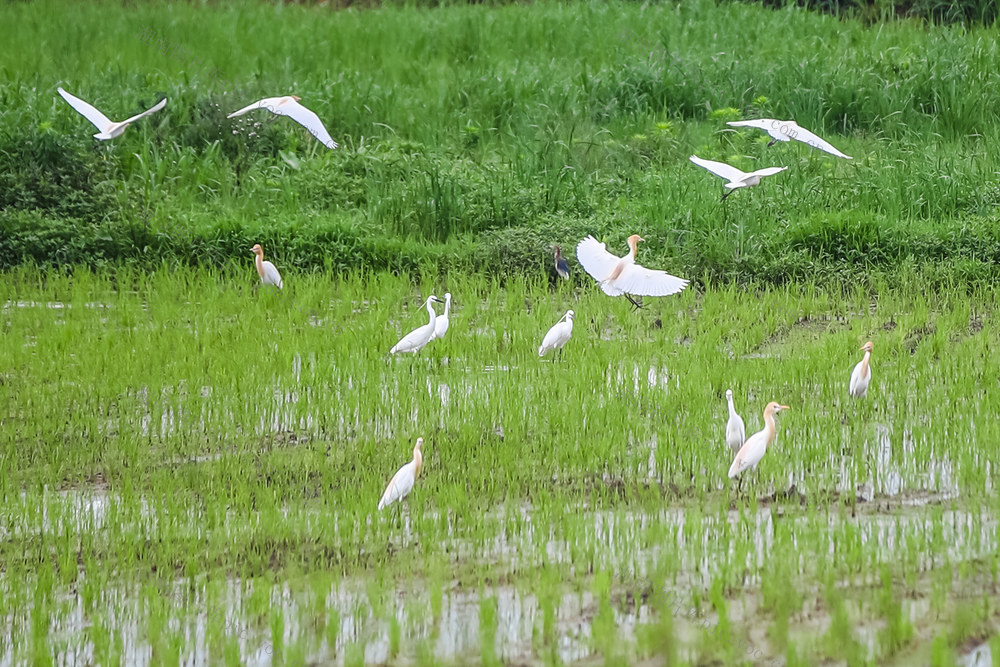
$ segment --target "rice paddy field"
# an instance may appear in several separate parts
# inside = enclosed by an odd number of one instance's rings
[[[1000,664],[997,461],[1000,405],[996,284],[999,279],[1000,34],[988,21],[942,24],[896,17],[887,4],[857,18],[745,2],[545,2],[489,6],[404,4],[360,9],[289,3],[43,1],[0,4],[0,536],[0,667],[19,665],[962,665]],[[643,236],[638,262],[692,280],[678,296],[645,299],[641,310],[604,294],[573,259],[577,241],[592,233],[618,255],[633,232]],[[757,467],[730,481],[725,431],[729,388],[750,435],[763,428],[764,405],[781,402],[776,438]],[[226,115],[264,96],[297,94],[342,146],[330,151],[288,118]],[[793,118],[853,157],[843,160],[725,122],[758,117]],[[119,120],[168,98],[167,106],[107,143],[55,93],[60,85]],[[449,333],[414,356],[388,354],[401,336],[426,322],[425,298],[453,294]],[[721,180],[687,161],[691,153],[746,169],[790,167],[720,203]],[[379,512],[378,498],[423,437],[423,466],[409,497]],[[538,356],[542,336],[570,308],[577,317],[560,358]],[[848,380],[867,340],[874,341],[871,387],[863,400],[848,396]],[[259,242],[283,274],[284,289],[260,288],[249,248]],[[989,3],[964,2],[926,10],[937,17],[995,15]],[[570,261],[571,280],[555,278],[550,247],[559,243]]]

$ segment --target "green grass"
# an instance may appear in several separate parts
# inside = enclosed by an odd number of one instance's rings
[[[997,172],[1000,168],[996,28],[934,25],[908,20],[872,25],[789,7],[774,11],[755,4],[696,2],[674,5],[579,3],[333,11],[296,5],[196,5],[147,3],[132,7],[44,2],[5,5],[0,11],[3,37],[0,141],[0,264],[196,264],[211,266],[242,260],[248,243],[261,242],[280,265],[343,272],[358,268],[444,275],[453,270],[518,276],[538,271],[552,242],[570,249],[588,232],[615,242],[636,230],[649,239],[648,257],[702,283],[875,280],[917,267],[927,280],[987,284],[997,279]],[[343,148],[329,152],[290,120],[261,113],[227,121],[225,114],[263,96],[294,92],[319,114]],[[767,148],[763,132],[728,129],[726,119],[761,117],[791,118],[825,136],[855,160],[840,161],[797,143]],[[168,96],[168,107],[109,143],[94,145],[91,126],[55,94],[60,84],[118,118]],[[790,170],[719,205],[720,180],[687,162],[692,153],[749,168],[786,164]]]
[[[793,654],[812,664],[824,657],[900,664],[931,652],[930,638],[941,632],[953,653],[969,636],[988,637],[995,611],[996,523],[985,510],[996,502],[985,444],[1000,436],[995,424],[997,371],[981,361],[998,342],[989,295],[946,289],[931,307],[914,286],[882,287],[878,301],[805,287],[744,292],[733,287],[652,300],[638,314],[595,290],[550,289],[545,281],[512,281],[503,287],[475,275],[452,275],[445,284],[383,274],[342,280],[289,270],[284,291],[251,289],[256,278],[249,259],[239,273],[205,271],[11,272],[0,288],[3,311],[0,470],[0,614],[11,619],[10,661],[54,661],[56,648],[114,658],[150,649],[154,664],[175,662],[198,646],[215,660],[242,663],[271,650],[287,661],[418,659],[427,662],[572,661],[592,655],[629,662],[669,652],[687,661],[760,659]],[[768,400],[786,403],[775,444],[739,490],[724,477],[731,458],[723,442],[728,387],[752,433]],[[388,348],[422,321],[421,297],[447,290],[455,295],[450,331],[416,357],[390,358]],[[378,513],[376,500],[419,436],[425,437],[425,468],[404,508]],[[537,359],[537,342],[570,304],[578,317],[562,363]],[[863,402],[847,397],[847,379],[866,339],[875,339],[873,387]],[[953,625],[928,609],[960,609],[969,622]]]

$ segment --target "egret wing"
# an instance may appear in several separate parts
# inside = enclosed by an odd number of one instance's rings
[[[790,136],[796,140],[807,144],[813,147],[839,157],[847,159],[854,159],[843,153],[826,141],[814,133],[796,124],[795,123],[796,134]]]
[[[149,109],[122,122],[124,124],[129,124],[140,119],[158,111],[165,107],[167,101],[166,97]]]
[[[291,118],[306,128],[322,143],[327,147],[331,149],[335,149],[339,146],[331,137],[317,114],[297,102],[293,101],[292,102],[281,105],[273,110],[277,113],[285,115]]]
[[[75,110],[83,116],[102,132],[106,132],[113,123],[113,122],[97,109],[88,103],[72,95],[60,87],[56,90]]]
[[[727,122],[727,125],[735,127],[750,127],[767,130],[783,123],[774,119],[753,119],[751,120],[735,121]]]
[[[378,504],[378,509],[380,510],[387,506],[408,495],[414,486],[415,476],[412,462],[409,462],[400,468],[390,481],[385,491]]]
[[[245,114],[250,111],[262,108],[266,108],[273,113],[277,113],[278,103],[281,98],[278,96],[273,98],[265,98],[228,115],[227,118],[231,118]]]
[[[671,275],[662,270],[653,270],[634,264],[625,268],[615,283],[615,287],[622,291],[633,295],[646,296],[665,296],[677,293],[685,289],[689,281]]]
[[[758,170],[745,175],[749,178],[753,176],[764,177],[776,174],[781,172],[787,169],[789,167],[771,167]]]
[[[579,243],[576,250],[577,260],[596,281],[603,281],[610,275],[621,259],[608,252],[604,243],[598,242],[593,236],[588,236]]]
[[[279,272],[274,265],[274,264],[268,261],[263,261],[262,266],[265,276],[265,282],[276,285],[280,288],[283,288],[283,282]]]
[[[703,159],[693,155],[689,159],[695,164],[731,182],[737,182],[743,180],[748,174],[734,167],[725,163]]]

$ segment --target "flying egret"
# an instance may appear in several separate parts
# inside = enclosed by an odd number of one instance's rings
[[[869,341],[859,349],[865,352],[863,359],[854,367],[850,378],[849,391],[850,395],[858,398],[862,398],[866,395],[871,378],[870,357],[873,350],[873,342]]]
[[[570,271],[566,259],[562,256],[560,246],[556,245],[554,248],[554,263],[557,274],[564,279],[569,279],[570,275]]]
[[[256,244],[251,250],[255,255],[255,262],[256,268],[261,280],[261,285],[274,285],[281,289],[283,288],[283,282],[280,274],[272,262],[263,260],[263,249],[260,244]]]
[[[635,263],[638,241],[645,241],[639,235],[632,235],[627,240],[630,250],[628,254],[620,258],[613,255],[606,250],[606,245],[589,236],[582,240],[577,247],[577,259],[591,277],[597,280],[605,293],[612,296],[624,295],[637,308],[641,307],[631,295],[654,296],[667,296],[681,291],[687,286],[688,281],[668,274],[664,271],[647,269]]]
[[[450,306],[452,297],[450,293],[445,293],[445,307],[444,314],[436,317],[434,331],[432,335],[431,340],[443,338],[449,327],[450,321]]]
[[[109,140],[119,136],[125,131],[130,124],[165,107],[167,99],[165,98],[151,108],[126,120],[118,122],[113,122],[97,109],[83,100],[76,97],[59,87],[58,92],[76,111],[82,115],[100,130],[94,137],[99,140]]]
[[[292,95],[279,97],[265,98],[228,115],[227,118],[232,118],[260,108],[265,108],[275,114],[288,116],[310,131],[318,140],[330,149],[335,149],[339,146],[331,137],[319,117],[312,111],[298,103],[299,97]]]
[[[742,171],[725,163],[708,160],[692,155],[689,159],[695,164],[728,181],[724,187],[730,190],[722,196],[721,201],[723,201],[738,188],[754,186],[760,183],[761,178],[779,173],[788,167],[771,167],[758,170],[748,173]]]
[[[416,477],[419,475],[422,465],[422,456],[421,449],[423,442],[423,438],[419,436],[413,450],[413,459],[401,467],[390,480],[378,504],[378,511],[385,507],[403,499],[412,491]]]
[[[726,427],[726,442],[734,454],[738,453],[745,440],[745,425],[742,419],[735,409],[732,390],[726,390],[726,396],[729,414],[729,418]]]
[[[390,350],[390,354],[394,354],[402,352],[411,352],[415,354],[425,347],[435,334],[436,315],[433,308],[433,303],[441,303],[440,299],[432,295],[425,301],[425,307],[429,316],[429,323],[412,331],[405,336]]]
[[[775,415],[782,410],[787,410],[790,406],[784,406],[774,402],[769,402],[764,411],[765,428],[748,438],[737,454],[728,472],[728,477],[732,479],[744,471],[755,467],[763,457],[767,447],[775,437],[776,432]]]
[[[574,310],[568,310],[560,320],[548,330],[538,351],[539,357],[544,356],[549,350],[557,350],[561,359],[562,348],[571,337],[573,326]]]
[[[773,139],[767,146],[773,146],[777,141],[787,142],[793,139],[809,145],[817,149],[845,159],[852,159],[812,132],[801,127],[794,121],[784,121],[773,119],[755,119],[757,120],[734,121],[726,123],[730,126],[739,127],[752,127],[766,131]]]

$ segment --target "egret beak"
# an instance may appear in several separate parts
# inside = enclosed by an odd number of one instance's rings
[[[781,405],[779,405],[778,408],[779,412],[781,410],[789,410],[790,408],[789,406]]]

